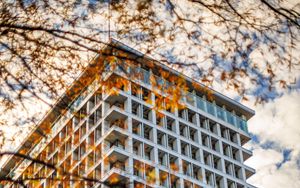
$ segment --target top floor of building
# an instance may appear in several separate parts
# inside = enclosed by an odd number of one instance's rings
[[[116,40],[112,40],[110,44],[103,50],[101,55],[97,58],[105,57],[103,61],[96,60],[96,62],[101,62],[103,72],[112,71],[127,77],[131,80],[139,80],[139,83],[142,83],[167,93],[169,97],[175,96],[178,100],[182,100],[183,103],[188,104],[219,118],[240,129],[248,135],[247,122],[255,113],[253,110],[230,98],[202,84],[196,80],[189,77],[155,60],[154,60]]]

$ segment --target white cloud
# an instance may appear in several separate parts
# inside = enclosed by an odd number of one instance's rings
[[[248,144],[248,147],[253,149],[253,157],[246,161],[246,164],[256,169],[256,174],[251,177],[248,182],[256,186],[265,188],[300,187],[300,168],[299,164],[300,156],[300,129],[299,125],[300,119],[300,92],[292,92],[264,105],[255,106],[256,114],[249,122],[249,130],[259,138],[259,143],[253,143]],[[288,157],[283,154],[283,150],[289,150],[290,152]],[[267,143],[272,143],[271,145],[267,145]]]
[[[280,162],[283,160],[283,155],[279,152],[273,149],[264,149],[260,147],[256,146],[256,150],[255,148],[253,152],[253,157],[248,160],[247,163],[250,163],[253,168],[258,169],[267,168]]]
[[[253,133],[259,136],[262,143],[269,141],[274,142],[280,146],[285,148],[294,149],[300,150],[300,132],[299,122],[300,122],[300,92],[292,92],[294,93],[287,94],[271,102],[264,105],[260,105],[256,107],[256,114],[249,122],[249,130]]]
[[[300,170],[298,166],[297,167],[297,162],[296,158],[292,158],[286,162],[282,164],[279,168],[277,165],[282,162],[284,158],[282,153],[274,149],[264,149],[257,145],[253,152],[253,157],[248,160],[245,164],[252,166],[257,170],[256,174],[251,177],[248,182],[258,187],[267,188],[273,188],[292,187],[300,187]]]

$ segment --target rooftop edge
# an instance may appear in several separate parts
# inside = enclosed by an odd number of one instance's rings
[[[139,51],[117,40],[113,38],[111,38],[111,45],[116,47],[116,48],[133,54],[141,58],[144,58],[148,60],[152,61],[158,65],[156,66],[159,66],[177,75],[182,77],[191,83],[196,83],[203,87],[205,87],[212,91],[217,100],[224,100],[228,102],[227,106],[228,105],[231,105],[236,109],[246,116],[247,120],[248,120],[255,115],[255,111],[244,105],[239,102],[238,102],[207,86],[194,79],[189,77],[182,73],[176,70],[171,68],[155,59],[147,55],[146,55]]]

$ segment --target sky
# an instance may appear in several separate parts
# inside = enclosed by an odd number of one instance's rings
[[[245,146],[253,151],[253,156],[245,163],[248,165],[256,169],[256,174],[249,179],[248,182],[259,187],[273,188],[288,187],[300,187],[300,126],[300,91],[292,91],[294,92],[287,93],[264,105],[260,105],[254,108],[257,114],[248,122],[249,130],[252,135],[252,141]]]
[[[279,88],[275,94],[266,92],[266,94],[270,99],[265,103],[255,104],[255,92],[265,92],[265,88],[259,88],[255,85],[251,84],[249,80],[245,78],[239,78],[244,82],[249,101],[242,101],[237,93],[232,88],[226,89],[222,83],[217,81],[212,87],[216,90],[234,99],[255,110],[255,116],[248,121],[248,128],[253,140],[249,142],[244,146],[253,152],[253,156],[246,161],[245,163],[256,170],[256,174],[251,177],[248,182],[258,187],[267,188],[300,187],[300,81],[299,83],[300,73],[299,69],[288,70],[286,67],[278,65],[274,68],[274,72],[278,78],[282,78],[297,77],[296,82],[291,89],[287,89]],[[22,111],[22,116],[20,116],[20,109],[16,108],[8,114],[0,114],[0,123],[5,120],[8,126],[6,127],[1,126],[0,130],[3,130],[6,135],[16,135],[20,129],[28,129],[28,125],[29,121],[24,120],[24,117],[33,117],[42,118],[43,112],[46,112],[47,107],[39,101],[28,101],[27,105],[32,110],[28,111]],[[202,62],[210,51],[202,48],[200,53],[198,49],[190,49],[182,53],[182,45],[190,46],[183,37],[179,37],[175,43],[171,43],[166,44],[165,48],[172,47],[174,53],[178,55],[178,60],[182,60],[187,56],[197,57],[197,61]],[[264,58],[254,50],[248,54],[249,59],[260,62],[257,67],[262,70],[266,69],[265,59],[271,62],[276,60],[270,54],[265,53]],[[24,134],[6,143],[5,148],[12,149],[16,146],[11,144],[12,142],[16,143],[20,143],[24,137]],[[11,129],[15,121],[21,122],[24,126],[17,129]],[[187,69],[183,72],[191,77],[195,74],[192,69]],[[222,35],[221,28],[216,29],[209,28],[210,33],[215,32]],[[267,44],[261,44],[260,49],[265,49],[267,52]],[[202,66],[207,66],[207,71],[212,62],[209,61]],[[144,46],[141,44],[133,47],[139,48],[143,51]],[[300,51],[293,52],[300,57]],[[216,41],[215,46],[219,46]],[[97,22],[101,22],[100,18]]]

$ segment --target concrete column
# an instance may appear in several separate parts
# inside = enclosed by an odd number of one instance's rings
[[[177,149],[178,153],[181,153],[181,149],[180,142],[179,138],[177,136],[176,141]],[[180,134],[179,127],[179,121],[177,120],[175,120],[175,124],[176,128],[175,131],[176,129],[176,134],[180,135],[178,134]]]
[[[240,146],[241,146],[241,140],[240,135],[241,134],[237,133],[236,134],[237,143],[236,144]]]
[[[129,133],[132,133],[132,117],[129,116],[127,119],[127,128]]]
[[[132,174],[133,176],[133,167],[134,167],[132,155],[128,158],[128,172],[130,175],[130,182],[132,183],[129,184],[129,188],[134,188]]]
[[[224,188],[227,188],[228,186],[227,182],[227,178],[223,177],[225,178],[223,178]]]
[[[236,114],[234,110],[231,112],[234,116],[233,117],[233,122],[234,126],[238,128],[236,118]]]
[[[198,128],[197,131],[197,144],[198,142],[201,146],[202,145],[201,132]],[[200,117],[198,113],[196,115],[196,123],[197,127],[201,127],[200,122]]]
[[[201,168],[201,171],[203,179],[203,183],[206,184],[207,184],[205,173],[205,172],[204,168]],[[202,156],[203,156],[203,155],[202,154]],[[203,157],[202,158],[203,160]]]
[[[103,119],[105,117],[106,110],[105,112],[106,109],[105,104],[104,100],[101,106],[102,107],[101,112],[102,114],[101,115]],[[104,135],[105,131],[105,124],[104,126],[105,122],[104,119],[102,122],[101,133],[102,133],[101,137]]]
[[[216,102],[214,101],[211,103],[213,104],[213,108],[215,116],[217,116],[217,111]]]
[[[155,184],[158,185],[160,184],[159,169],[157,168],[158,163],[158,150],[156,146],[155,146],[154,150],[155,154],[155,163],[156,165],[157,164],[156,166],[155,164],[155,176],[156,181]]]
[[[126,93],[130,95],[131,95],[131,83],[132,82],[128,81],[127,89]]]
[[[179,173],[182,174],[183,174],[182,161],[182,159],[180,158],[178,158],[179,168]],[[180,178],[180,183],[179,181],[180,187],[184,187],[184,182],[183,178]]]
[[[193,92],[192,90],[194,104],[192,105],[195,107],[197,107],[196,101],[197,97],[196,99],[196,93],[194,89]]]
[[[177,118],[178,116],[178,108],[175,108],[174,110],[174,114]]]
[[[152,113],[151,118],[152,116],[151,122],[154,124],[156,124],[156,111],[152,109],[151,112]],[[151,92],[151,97],[152,105],[156,106],[155,105],[155,94]]]
[[[223,137],[221,135],[221,131],[220,124],[215,125],[217,126],[217,135],[221,137]]]
[[[222,158],[221,157],[221,161],[222,165],[221,163],[222,167],[222,172],[226,174],[225,160]]]
[[[132,111],[132,102],[130,97],[126,99],[128,100],[125,101],[125,111],[129,113],[133,112]]]
[[[225,112],[224,117],[224,121],[227,122],[228,122],[227,117],[226,110],[226,106],[224,104],[222,107]],[[227,181],[226,180],[226,182],[227,182]]]
[[[245,182],[246,180],[246,175],[245,168],[242,167],[242,178]]]
[[[203,95],[204,107],[204,111],[207,112],[207,108],[206,97],[207,96]]]

